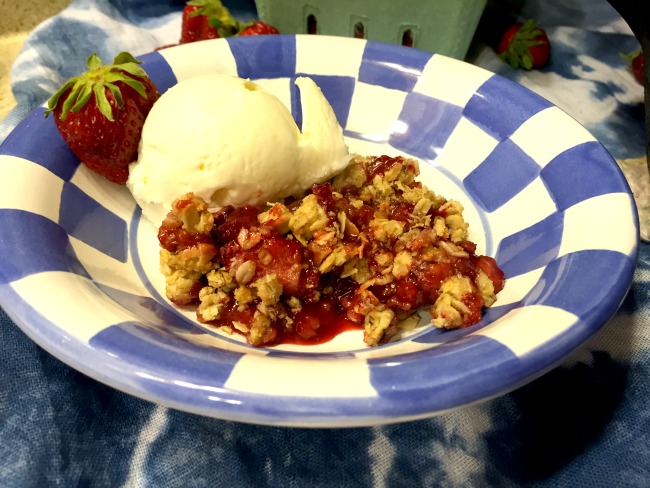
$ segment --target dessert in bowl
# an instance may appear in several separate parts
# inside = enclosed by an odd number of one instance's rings
[[[327,426],[369,425],[424,417],[508,392],[550,369],[602,327],[616,311],[630,284],[636,260],[638,227],[634,202],[624,178],[607,152],[583,127],[544,99],[518,85],[479,68],[443,56],[360,40],[314,36],[261,36],[257,38],[217,40],[174,47],[138,58],[162,94],[182,80],[216,72],[249,79],[277,97],[290,111],[300,128],[302,113],[295,78],[306,76],[319,86],[332,107],[352,154],[410,158],[419,162],[419,182],[463,206],[470,240],[476,244],[476,254],[492,257],[506,275],[505,285],[481,320],[467,327],[447,331],[434,326],[426,309],[417,314],[418,324],[376,347],[364,346],[361,329],[351,329],[317,345],[281,344],[270,347],[252,347],[240,336],[218,331],[198,322],[195,309],[175,306],[165,296],[165,277],[160,273],[158,228],[145,218],[127,188],[114,185],[80,165],[40,108],[23,122],[0,147],[2,180],[15,182],[4,194],[0,211],[4,231],[0,295],[4,309],[28,335],[54,355],[88,375],[129,393],[179,409],[233,420],[280,425]],[[38,190],[25,196],[26,184]]]

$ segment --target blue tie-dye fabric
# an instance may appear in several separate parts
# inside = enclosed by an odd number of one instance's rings
[[[372,428],[344,429],[293,429],[239,424],[170,410],[122,393],[76,372],[36,346],[0,311],[0,337],[3,353],[0,374],[0,487],[98,486],[191,487],[234,486],[256,487],[431,486],[544,486],[650,486],[650,246],[642,243],[633,287],[616,317],[580,351],[548,374],[508,395],[432,419]],[[598,137],[616,158],[634,157],[643,155],[642,88],[633,84],[620,53],[633,51],[638,45],[623,21],[605,0],[527,1],[521,17],[535,17],[547,27],[555,49],[550,67],[533,73],[516,72],[501,63],[488,48],[478,53],[473,62],[527,85],[570,113]],[[76,0],[70,7],[35,30],[13,66],[12,83],[19,105],[0,126],[0,140],[32,109],[42,103],[66,78],[80,71],[88,52],[95,50],[106,60],[122,49],[140,54],[177,40],[183,1]],[[240,19],[254,17],[254,3],[226,2]]]

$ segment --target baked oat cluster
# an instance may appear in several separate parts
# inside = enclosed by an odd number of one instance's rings
[[[468,240],[468,224],[463,220],[461,203],[441,197],[414,179],[419,173],[417,160],[400,157],[353,157],[346,170],[328,183],[314,185],[305,197],[269,204],[264,210],[248,205],[235,208],[230,205],[211,212],[206,202],[190,193],[177,199],[159,231],[161,269],[165,276],[167,297],[177,305],[197,304],[197,320],[230,332],[243,334],[254,347],[285,342],[314,343],[347,328],[363,328],[365,344],[372,346],[386,342],[398,332],[403,321],[422,307],[429,307],[434,326],[446,328],[457,328],[472,325],[481,319],[483,308],[492,305],[504,284],[504,275],[491,257],[475,255],[476,245]]]

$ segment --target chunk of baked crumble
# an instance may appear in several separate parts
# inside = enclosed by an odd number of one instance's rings
[[[199,293],[203,285],[203,277],[212,270],[215,264],[213,260],[218,252],[216,245],[211,239],[210,234],[214,221],[212,214],[207,209],[207,205],[202,199],[195,197],[191,194],[187,194],[176,200],[173,204],[172,210],[161,225],[158,236],[161,247],[160,256],[161,270],[166,279],[166,296],[177,305],[185,305],[193,302],[199,297]]]
[[[343,323],[363,330],[364,342],[371,347],[389,341],[400,329],[400,323],[421,308],[429,306],[434,326],[445,328],[465,327],[480,321],[483,307],[491,306],[504,285],[503,273],[491,257],[475,255],[476,245],[468,240],[468,225],[463,218],[460,202],[445,199],[415,180],[419,172],[417,160],[401,157],[365,157],[355,156],[345,170],[329,182],[314,185],[304,197],[269,203],[265,208],[231,206],[209,211],[205,202],[189,193],[175,201],[159,232],[161,247],[161,268],[167,280],[167,296],[176,304],[196,303],[199,321],[223,330],[244,335],[250,344],[258,346],[288,342],[311,343],[326,335],[332,323]]]

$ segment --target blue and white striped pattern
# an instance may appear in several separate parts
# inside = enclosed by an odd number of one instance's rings
[[[30,337],[54,355],[88,375],[131,394],[180,409],[221,418],[277,425],[330,426],[370,425],[428,416],[510,391],[548,370],[590,337],[615,313],[631,282],[637,253],[638,225],[633,198],[614,160],[585,129],[549,102],[521,86],[482,69],[438,55],[354,39],[283,35],[219,40],[184,45],[142,56],[143,65],[162,92],[181,80],[200,73],[217,72],[251,78],[279,97],[301,123],[295,76],[312,76],[331,102],[352,150],[365,154],[404,154],[421,159],[422,181],[443,196],[460,199],[480,251],[494,256],[507,275],[507,285],[480,324],[463,330],[441,331],[425,324],[398,341],[373,349],[363,347],[360,333],[347,333],[324,346],[253,349],[234,337],[210,333],[195,323],[192,311],[179,310],[164,301],[162,277],[158,271],[156,230],[140,219],[140,212],[126,189],[111,184],[83,168],[61,139],[51,118],[45,119],[41,107],[24,120],[0,146],[0,179],[13,182],[0,197],[0,300],[5,310]]]

